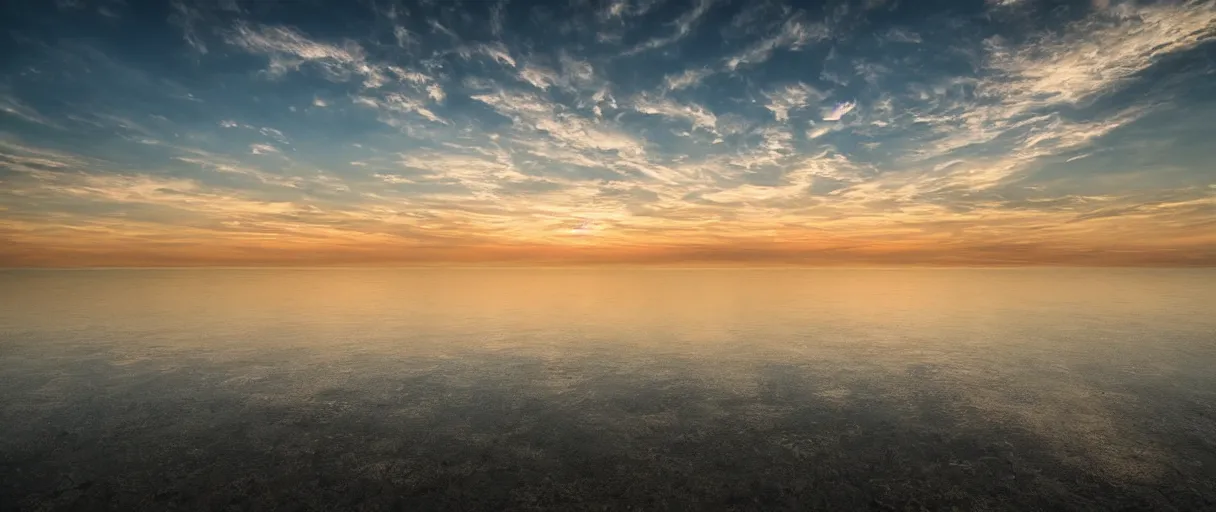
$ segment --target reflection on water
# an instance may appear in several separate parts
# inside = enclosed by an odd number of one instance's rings
[[[1035,269],[968,270],[616,269],[216,269],[164,270],[0,271],[0,492],[0,503],[23,509],[248,509],[287,502],[320,509],[684,508],[799,509],[1211,509],[1216,505],[1216,280],[1213,270]]]

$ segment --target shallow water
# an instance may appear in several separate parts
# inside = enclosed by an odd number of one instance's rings
[[[876,509],[1119,509],[1216,509],[1216,271],[1105,269],[364,269],[0,270],[0,475],[0,503],[19,509],[319,509]]]

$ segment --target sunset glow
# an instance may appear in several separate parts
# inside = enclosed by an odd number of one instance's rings
[[[539,5],[512,2],[428,3],[173,2],[140,11],[121,1],[13,2],[0,9],[4,34],[0,87],[0,266],[107,266],[497,264],[1169,265],[1216,265],[1216,53],[1216,8],[1212,1],[1082,3],[1048,12],[1027,1],[970,2],[944,9],[878,0],[803,9],[771,2],[615,0]]]

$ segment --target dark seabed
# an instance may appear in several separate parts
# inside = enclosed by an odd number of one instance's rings
[[[712,509],[937,510],[1216,510],[1216,270],[1044,269],[961,270],[375,269],[215,270],[0,271],[0,509],[9,510],[289,510]]]

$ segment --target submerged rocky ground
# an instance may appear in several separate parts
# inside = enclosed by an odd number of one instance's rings
[[[567,270],[512,269],[182,269],[155,271],[0,271],[0,510],[850,510],[1216,510],[1216,320],[1208,313],[1216,298],[1216,274],[1208,270],[1014,269]]]
[[[1112,408],[1105,419],[1073,415],[1064,422],[1120,422],[1114,425],[1050,424],[1053,404],[1003,394],[1000,379],[965,387],[945,368],[916,364],[897,374],[801,363],[762,365],[747,378],[718,374],[687,360],[652,361],[627,367],[624,360],[557,361],[503,356],[379,361],[376,372],[352,373],[372,362],[312,368],[311,374],[255,360],[217,365],[204,359],[113,361],[99,355],[56,370],[52,361],[25,361],[26,372],[2,371],[4,393],[0,501],[17,510],[267,510],[736,509],[911,510],[1202,510],[1216,507],[1216,401],[1179,396],[1127,402],[1092,396]],[[1016,402],[1020,411],[985,406],[984,397]]]

